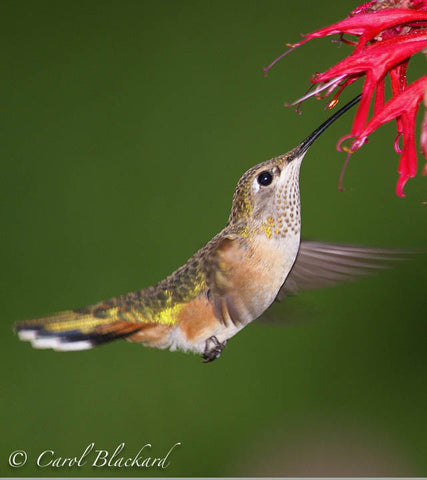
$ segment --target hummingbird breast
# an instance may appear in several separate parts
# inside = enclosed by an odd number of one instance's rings
[[[252,317],[247,320],[251,321],[259,317],[272,304],[276,297],[278,292],[286,279],[295,261],[298,251],[300,240],[299,231],[297,232],[290,232],[285,236],[268,238],[262,235],[259,236],[253,240],[253,251],[246,274],[249,281],[242,290],[242,296],[246,298],[246,302],[253,305],[252,312]]]

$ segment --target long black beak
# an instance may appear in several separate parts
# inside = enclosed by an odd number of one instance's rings
[[[321,134],[333,123],[346,112],[360,101],[362,95],[359,95],[344,106],[322,124],[299,145],[295,153],[295,157],[299,157],[301,154],[305,153],[308,149]]]

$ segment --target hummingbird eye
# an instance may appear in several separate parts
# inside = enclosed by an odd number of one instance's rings
[[[260,173],[257,178],[258,183],[262,186],[267,186],[271,184],[273,179],[273,178],[272,174],[267,171],[264,171]]]

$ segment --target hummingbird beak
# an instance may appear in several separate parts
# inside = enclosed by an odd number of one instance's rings
[[[322,124],[311,134],[304,140],[301,143],[295,150],[295,152],[290,159],[288,157],[288,162],[294,159],[300,157],[306,153],[309,148],[314,142],[326,129],[346,112],[360,101],[362,95],[359,95],[344,106]]]

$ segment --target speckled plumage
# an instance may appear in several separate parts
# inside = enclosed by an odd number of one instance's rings
[[[230,216],[225,228],[176,271],[156,285],[79,309],[17,323],[16,330],[22,340],[29,340],[37,348],[52,348],[56,350],[82,350],[120,338],[154,347],[203,353],[206,362],[218,358],[228,339],[259,316],[278,298],[307,285],[320,285],[343,281],[366,272],[366,267],[373,268],[380,251],[305,242],[300,246],[300,216],[299,173],[302,160],[308,148],[317,136],[349,107],[346,106],[297,147],[286,154],[264,162],[248,170],[240,179],[235,190]],[[307,257],[320,269],[316,272],[307,267]]]
[[[67,333],[72,332],[76,341],[90,341],[98,335],[100,342],[106,333],[111,338],[114,333],[145,344],[166,348],[202,351],[206,340],[204,330],[210,330],[221,337],[220,329],[231,334],[259,316],[272,302],[292,265],[299,245],[299,211],[292,202],[292,223],[287,215],[288,210],[285,195],[290,195],[294,202],[299,198],[298,179],[299,168],[302,158],[295,160],[295,149],[287,154],[262,163],[248,170],[239,181],[235,192],[230,216],[225,228],[176,271],[156,285],[79,309],[17,324],[17,331],[23,331],[24,339],[32,329],[36,329],[36,337],[62,335],[62,343],[67,340]],[[271,171],[277,179],[276,184],[264,192],[257,188],[256,177],[262,171]],[[189,326],[187,318],[192,317],[191,313],[193,302],[200,311],[199,329],[193,328],[197,321],[193,319]],[[286,237],[292,245],[289,261],[282,261],[286,256]],[[279,264],[279,272],[274,271],[273,265],[266,265],[269,251],[274,264]],[[291,177],[279,182],[282,171],[287,168]],[[58,345],[48,339],[42,342],[43,346]],[[251,285],[244,285],[250,277],[255,277]],[[162,332],[161,339],[155,334],[156,328]],[[273,283],[268,275],[273,275],[278,278]],[[263,278],[263,285],[257,285],[259,278]],[[264,292],[265,286],[270,290],[269,296]],[[269,218],[272,223],[266,227]],[[271,290],[272,283],[277,284]]]

